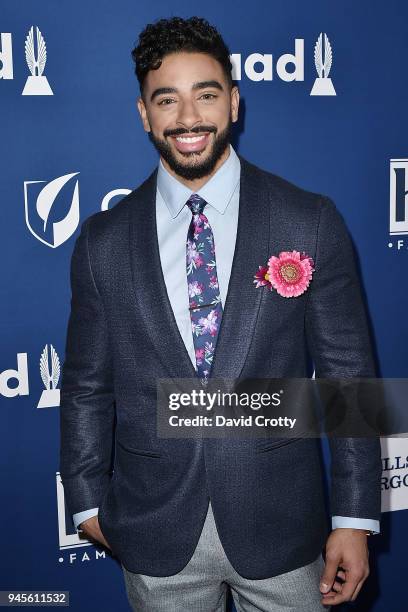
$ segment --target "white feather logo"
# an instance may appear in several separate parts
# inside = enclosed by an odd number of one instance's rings
[[[48,357],[48,343],[44,349],[41,355],[40,362],[40,371],[42,380],[46,389],[48,390],[53,389],[53,391],[57,387],[60,375],[60,362],[57,353],[52,345],[50,345],[51,355],[51,370],[50,372]]]
[[[47,58],[47,51],[44,38],[38,26],[35,26],[35,34],[33,25],[31,27],[25,40],[25,56],[27,64],[31,74],[28,77],[21,95],[41,95],[52,96],[53,92],[48,82],[47,77],[43,74]]]
[[[311,96],[337,96],[332,80],[329,76],[332,67],[333,55],[332,47],[326,33],[320,33],[314,48],[314,61],[318,76],[315,80],[310,93]]]
[[[42,76],[44,70],[47,57],[46,44],[41,32],[37,26],[36,27],[37,54],[36,54],[34,42],[34,26],[32,26],[25,40],[25,53],[26,61],[30,71],[33,76]]]
[[[332,48],[326,33],[323,38],[323,33],[320,33],[314,49],[314,56],[316,69],[319,76],[319,78],[327,78],[329,75],[332,63]]]

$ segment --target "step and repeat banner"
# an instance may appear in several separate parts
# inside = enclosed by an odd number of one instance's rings
[[[139,89],[130,52],[146,24],[165,16],[203,16],[219,29],[229,47],[236,81],[241,93],[240,116],[232,145],[248,160],[303,187],[332,197],[348,226],[356,249],[380,376],[403,379],[408,373],[407,259],[408,247],[408,39],[407,35],[408,5],[405,0],[345,0],[341,2],[264,0],[236,3],[230,0],[201,3],[155,0],[145,3],[132,0],[81,2],[77,0],[2,0],[0,10],[1,208],[0,243],[1,289],[0,414],[2,432],[1,457],[1,553],[0,590],[69,591],[72,610],[129,610],[120,564],[103,549],[79,538],[66,507],[59,472],[59,390],[70,304],[69,268],[72,250],[82,222],[94,212],[109,209],[144,180],[158,163],[157,155],[142,127],[136,105]],[[408,605],[404,573],[408,535],[408,437],[383,438],[382,518],[381,534],[370,538],[371,574],[353,607],[362,611],[404,612]],[[322,447],[326,467],[329,462],[326,446]]]

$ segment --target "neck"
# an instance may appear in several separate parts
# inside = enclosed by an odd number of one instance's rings
[[[204,177],[198,179],[188,180],[174,172],[167,162],[160,155],[160,158],[166,170],[179,181],[190,189],[194,192],[198,191],[203,185],[209,181],[212,176],[216,173],[221,166],[228,158],[230,154],[230,146],[228,145],[222,155],[217,161],[215,166],[211,173],[210,173]]]

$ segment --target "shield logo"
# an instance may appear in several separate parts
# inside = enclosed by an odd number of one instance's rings
[[[42,181],[24,181],[25,217],[27,226],[32,234],[41,242],[52,248],[56,248],[70,238],[77,228],[79,221],[79,187],[78,180],[72,181],[71,186],[74,184],[72,191],[65,187],[69,181],[80,173],[76,172],[58,177],[50,182]],[[63,219],[57,219],[55,209],[68,208]],[[39,191],[38,186],[45,183]]]

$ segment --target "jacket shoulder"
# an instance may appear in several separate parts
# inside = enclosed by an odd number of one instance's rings
[[[335,206],[330,198],[320,193],[307,190],[284,178],[267,170],[263,169],[248,161],[240,156],[241,165],[245,172],[257,182],[261,189],[265,190],[272,198],[276,206],[276,200],[280,201],[282,206],[288,211],[288,207],[294,209],[294,212],[307,212],[320,213],[321,208],[326,204]]]
[[[144,182],[121,199],[111,208],[105,211],[101,210],[91,214],[82,223],[82,228],[86,228],[93,237],[100,236],[105,237],[107,233],[111,234],[129,225],[129,212],[131,207],[139,204],[145,201],[146,197],[155,194],[157,167]]]

